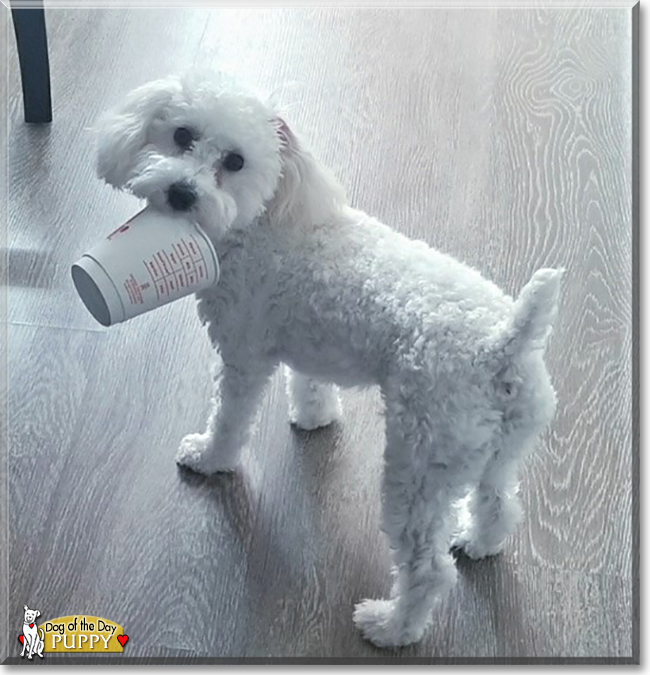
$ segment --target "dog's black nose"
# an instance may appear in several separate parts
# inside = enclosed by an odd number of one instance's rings
[[[177,182],[179,183],[174,183],[168,188],[167,195],[167,200],[171,208],[177,211],[187,211],[195,204],[197,197],[195,190],[190,184],[183,182]]]

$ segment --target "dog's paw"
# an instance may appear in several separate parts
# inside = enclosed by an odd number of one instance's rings
[[[199,474],[209,475],[220,472],[231,472],[235,470],[236,466],[236,462],[226,460],[215,451],[213,437],[207,434],[194,433],[188,435],[183,438],[176,456],[176,463],[180,466],[186,467]]]
[[[368,599],[356,604],[353,616],[353,620],[363,637],[379,647],[399,647],[408,645],[420,640],[424,631],[424,627],[408,626],[397,618],[395,608],[396,600],[374,600]]]
[[[489,544],[486,542],[474,537],[470,532],[461,532],[454,540],[452,544],[452,550],[456,550],[461,552],[467,557],[473,560],[478,560],[492,556],[496,556],[502,552],[505,546],[505,540],[498,542],[493,542]]]
[[[300,413],[292,414],[290,416],[290,423],[300,429],[306,431],[310,431],[325,427],[340,419],[340,416],[308,415],[307,416],[302,410]]]
[[[338,394],[328,391],[328,395],[314,400],[301,402],[299,405],[292,405],[289,412],[290,423],[303,430],[310,431],[318,428],[325,427],[342,418],[342,406]]]

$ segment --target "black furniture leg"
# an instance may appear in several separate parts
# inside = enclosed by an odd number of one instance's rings
[[[12,15],[17,45],[22,84],[25,123],[47,123],[52,121],[52,114],[49,64],[45,18],[42,2],[39,2],[40,8],[22,8],[12,7]]]

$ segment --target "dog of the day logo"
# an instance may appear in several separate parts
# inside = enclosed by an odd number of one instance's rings
[[[17,637],[22,645],[21,657],[27,656],[31,660],[36,653],[42,659],[44,653],[123,653],[125,645],[129,639],[120,625],[112,621],[99,617],[84,615],[73,615],[45,621],[37,626],[35,621],[42,613],[38,610],[33,610],[24,605],[25,614],[22,634]]]

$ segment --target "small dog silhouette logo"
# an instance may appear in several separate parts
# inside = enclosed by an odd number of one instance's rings
[[[36,620],[42,613],[38,610],[30,609],[26,604],[24,607],[24,620],[22,630],[22,634],[18,638],[23,647],[20,655],[23,659],[26,652],[30,661],[35,653],[41,658],[43,658],[44,640],[44,632],[36,624]]]

